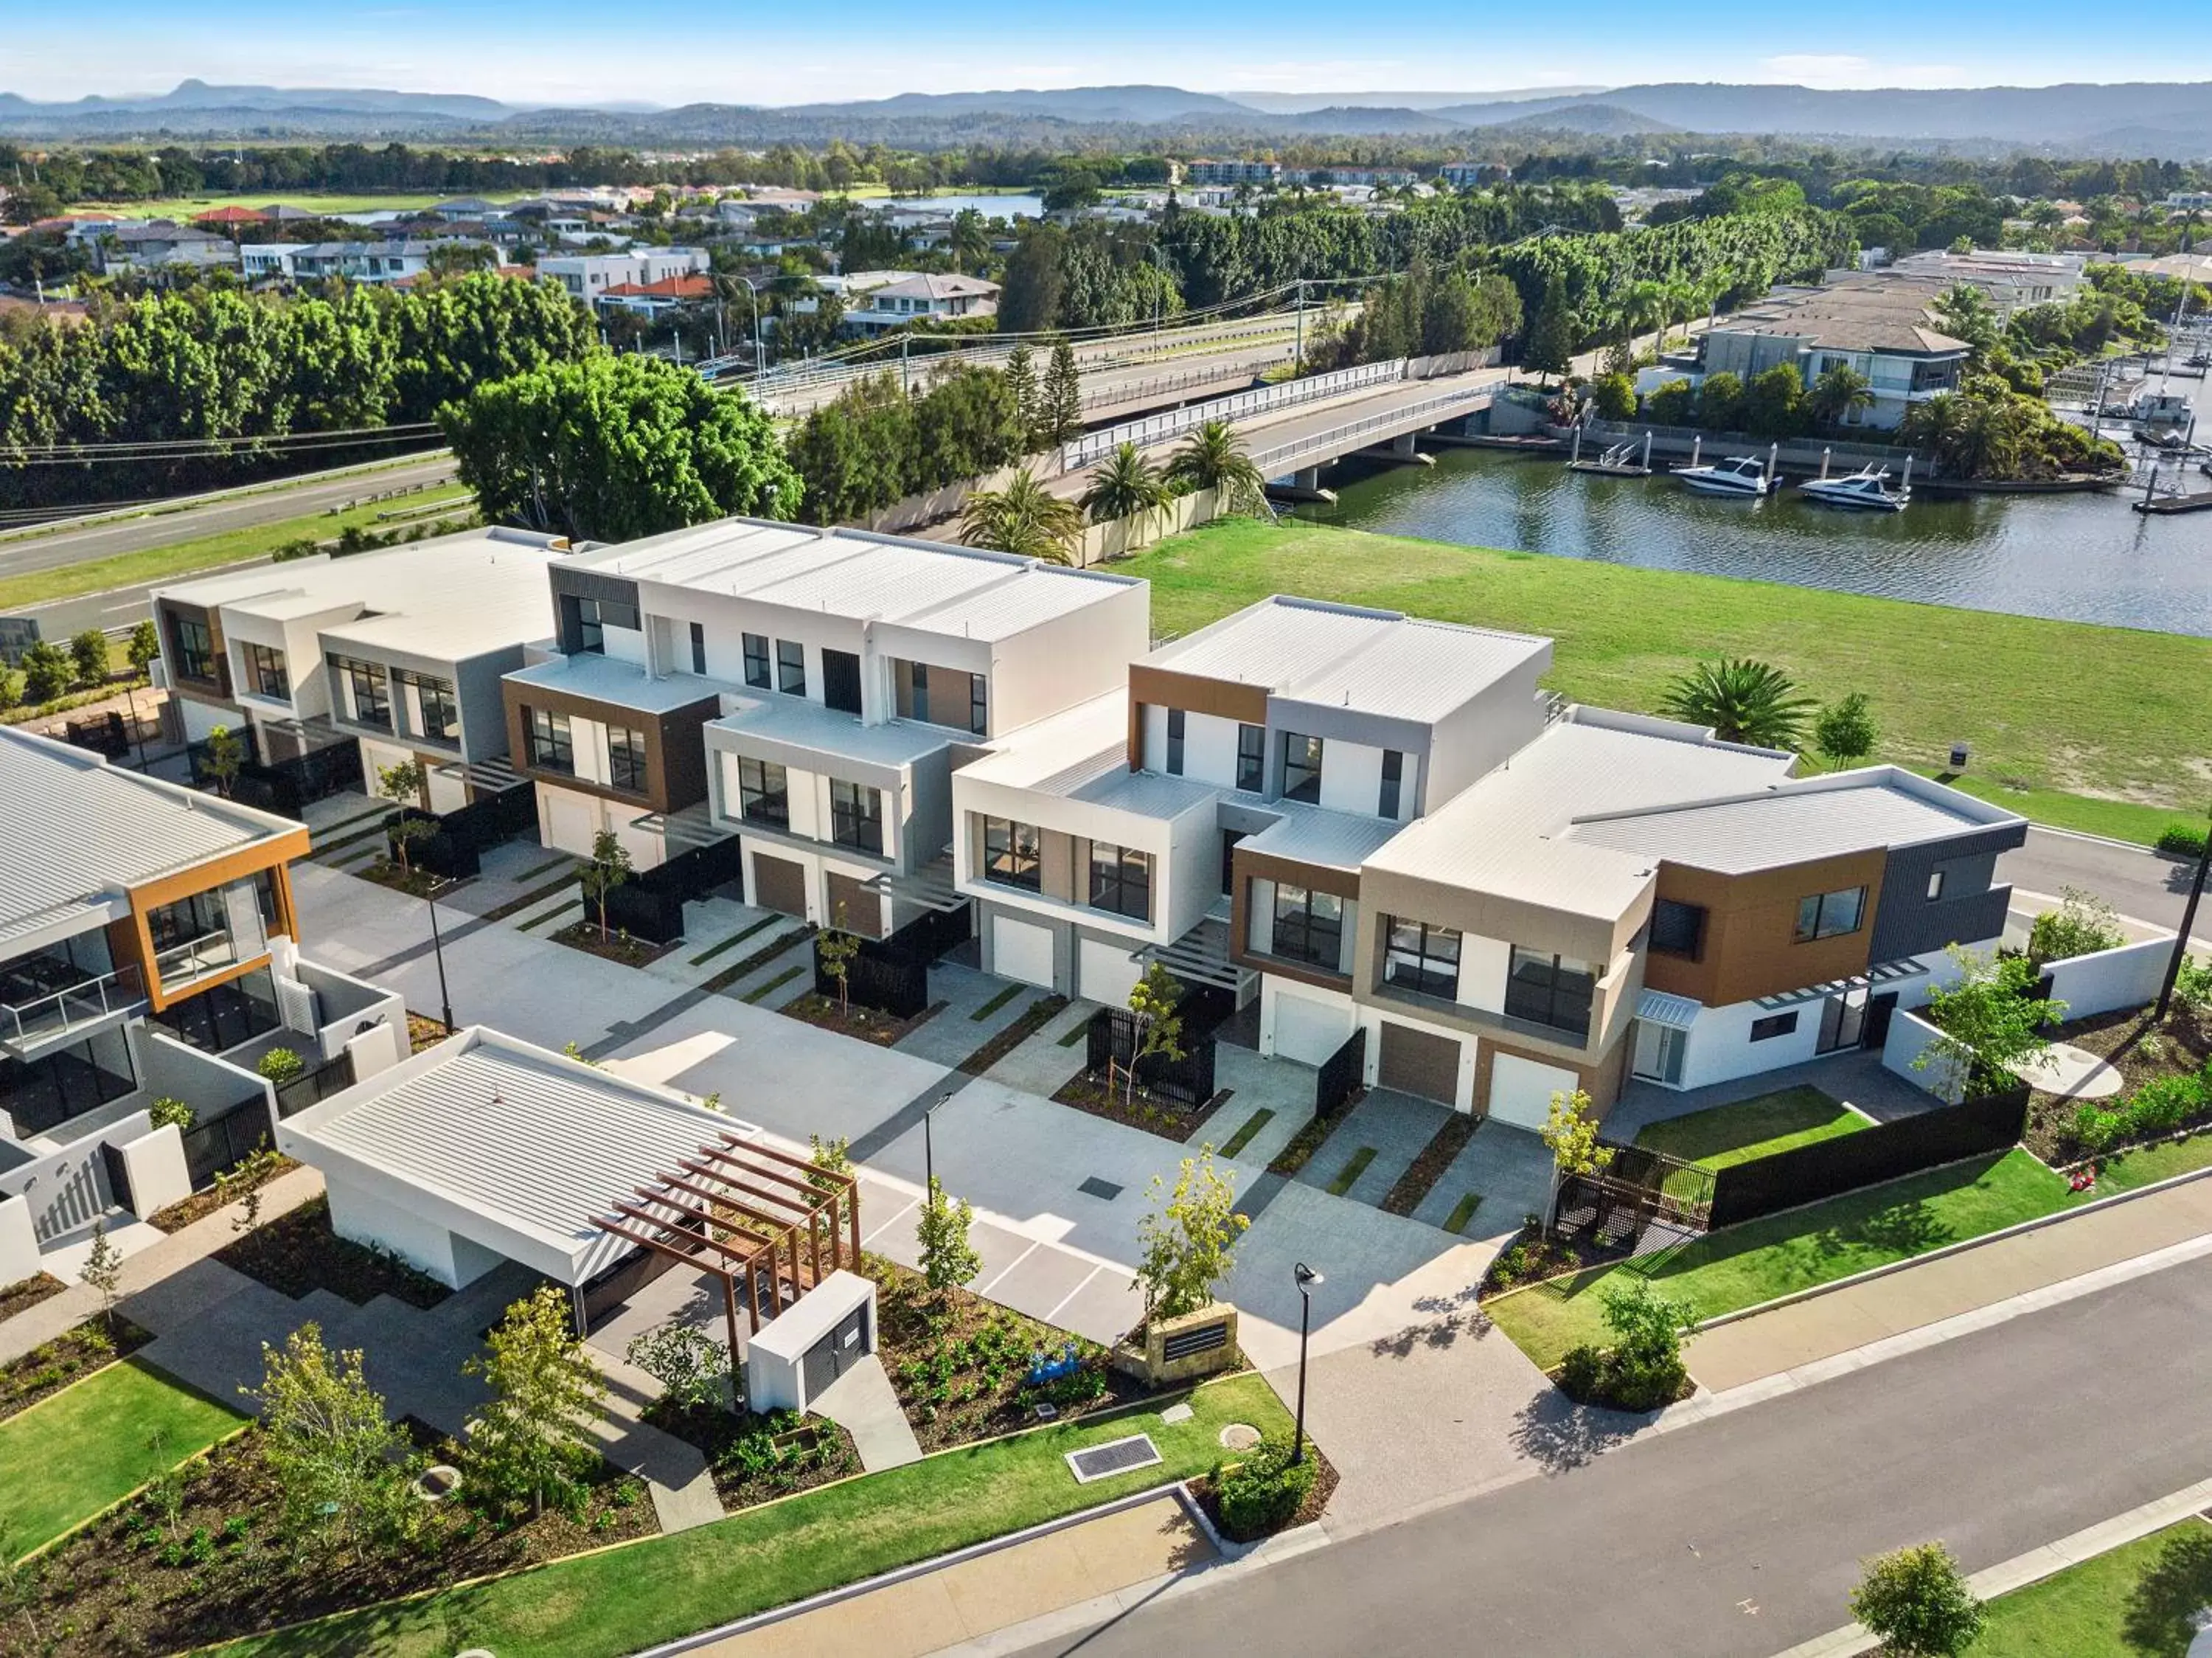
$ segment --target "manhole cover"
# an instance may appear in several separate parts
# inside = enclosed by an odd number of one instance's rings
[[[1148,1435],[1139,1435],[1066,1454],[1066,1458],[1079,1483],[1086,1484],[1126,1472],[1159,1464],[1163,1460]]]
[[[1086,1195],[1109,1201],[1117,1198],[1124,1189],[1122,1186],[1107,1181],[1097,1177],[1090,1177],[1081,1183],[1077,1190]]]
[[[1226,1425],[1219,1432],[1218,1442],[1224,1449],[1239,1452],[1252,1450],[1261,1443],[1262,1436],[1258,1429],[1251,1425],[1237,1423]]]

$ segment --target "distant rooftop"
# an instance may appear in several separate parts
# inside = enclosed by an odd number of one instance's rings
[[[1811,345],[1838,350],[1879,350],[1932,356],[1963,354],[1970,346],[1937,329],[1928,308],[1942,284],[1915,279],[1873,276],[1838,282],[1823,287],[1781,290],[1715,322],[1711,331],[1714,334],[1753,334],[1802,338]]]

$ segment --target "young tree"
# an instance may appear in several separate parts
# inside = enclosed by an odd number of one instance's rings
[[[1883,1643],[1882,1651],[1899,1658],[1954,1658],[1966,1650],[1980,1633],[1985,1618],[1982,1604],[1972,1593],[1956,1561],[1940,1541],[1910,1546],[1864,1562],[1862,1581],[1850,1596],[1850,1607],[1856,1619]]]
[[[103,1320],[112,1334],[113,1327],[115,1307],[120,1297],[120,1281],[123,1256],[107,1235],[105,1220],[95,1222],[91,1251],[79,1274],[82,1282],[94,1289],[100,1297]]]
[[[406,1528],[410,1503],[400,1461],[407,1443],[404,1433],[386,1419],[384,1399],[368,1387],[358,1349],[333,1352],[325,1345],[319,1325],[311,1320],[290,1333],[281,1350],[263,1344],[264,1377],[260,1390],[240,1390],[257,1400],[262,1417],[261,1455],[281,1491],[285,1527],[295,1535],[353,1544],[382,1540]]]
[[[1171,457],[1165,472],[1166,482],[1179,491],[1192,492],[1211,489],[1221,491],[1224,511],[1258,513],[1265,505],[1265,480],[1227,420],[1212,420],[1201,424]]]
[[[1697,403],[1698,424],[1711,430],[1727,432],[1740,430],[1744,418],[1745,389],[1741,378],[1732,371],[1723,370],[1708,376],[1698,389]]]
[[[1562,282],[1556,276],[1547,282],[1541,303],[1529,332],[1523,356],[1524,366],[1538,372],[1540,379],[1567,373],[1572,357],[1576,326]]]
[[[1237,1239],[1251,1225],[1249,1217],[1235,1210],[1233,1181],[1214,1169],[1210,1143],[1194,1157],[1182,1159],[1176,1185],[1170,1189],[1155,1174],[1149,1187],[1151,1207],[1139,1224],[1140,1261],[1138,1275],[1145,1288],[1146,1318],[1173,1319],[1197,1310],[1214,1299],[1215,1288],[1232,1269]]]
[[[160,658],[161,653],[158,631],[153,621],[146,620],[135,625],[128,638],[127,655],[135,675],[142,679],[149,677],[151,664]]]
[[[918,1225],[921,1266],[926,1284],[941,1301],[948,1290],[971,1282],[981,1271],[981,1259],[969,1240],[974,1212],[969,1202],[948,1198],[940,1181],[933,1176]]]
[[[1668,717],[1711,728],[1719,741],[1768,748],[1795,749],[1802,741],[1804,719],[1814,705],[1814,700],[1796,694],[1795,684],[1777,667],[1754,660],[1724,659],[1701,662],[1692,672],[1671,680],[1659,710]]]
[[[2026,957],[1990,957],[1954,944],[1948,952],[1959,972],[1952,984],[1931,987],[1925,1016],[1940,1034],[1913,1061],[1915,1069],[1932,1071],[1937,1078],[1936,1091],[1947,1096],[1963,1096],[2003,1086],[2002,1079],[2032,1067],[2050,1047],[2042,1028],[2063,1016],[2065,1003],[2032,996],[2041,969]]]
[[[1176,1011],[1186,988],[1158,960],[1149,963],[1143,976],[1131,987],[1127,1003],[1138,1022],[1138,1044],[1128,1066],[1124,1102],[1133,1100],[1138,1064],[1145,1058],[1158,1053],[1172,1063],[1186,1057],[1180,1045],[1182,1021]]]
[[[75,663],[70,654],[60,646],[42,639],[27,647],[21,659],[24,700],[34,706],[54,701],[67,694],[75,674]]]
[[[1040,390],[1046,442],[1063,443],[1081,434],[1084,424],[1079,369],[1073,345],[1064,338],[1055,343]]]
[[[1637,406],[1637,398],[1632,379],[1626,372],[1613,372],[1600,375],[1589,387],[1591,405],[1599,418],[1612,422],[1624,422],[1633,418]]]
[[[1018,344],[1011,350],[1003,375],[1014,396],[1025,453],[1047,446],[1040,436],[1042,421],[1038,381],[1032,350],[1027,344]]]
[[[596,907],[603,943],[610,937],[606,907],[609,893],[628,882],[634,872],[631,856],[613,831],[603,830],[595,833],[590,860],[580,872],[580,885],[584,899]]]
[[[850,1016],[849,980],[851,963],[860,952],[861,940],[846,927],[847,913],[842,903],[836,907],[832,927],[824,930],[816,940],[816,950],[823,972],[838,985],[841,1011]]]
[[[104,631],[95,627],[82,631],[71,638],[69,646],[76,678],[79,683],[95,686],[105,683],[109,674],[109,654],[107,639]]]
[[[1856,691],[1821,708],[1814,723],[1814,739],[1815,749],[1839,770],[1859,763],[1872,753],[1879,740],[1878,729],[1871,716],[1868,696]]]
[[[1614,1339],[1609,1356],[1610,1393],[1613,1402],[1626,1410],[1652,1410],[1673,1402],[1679,1395],[1687,1375],[1680,1356],[1680,1338],[1696,1321],[1695,1309],[1688,1301],[1661,1295],[1646,1279],[1623,1277],[1625,1282],[1607,1287],[1600,1295],[1604,1320]]]
[[[1591,1115],[1592,1103],[1586,1092],[1578,1088],[1571,1093],[1553,1092],[1549,1103],[1547,1124],[1539,1134],[1555,1160],[1551,1198],[1547,1204],[1547,1226],[1550,1223],[1549,1208],[1556,1204],[1559,1190],[1568,1178],[1597,1173],[1612,1163],[1613,1150],[1600,1143],[1598,1124]]]
[[[202,765],[204,771],[216,785],[219,793],[227,799],[245,763],[246,753],[243,741],[227,726],[218,724],[209,731]]]
[[[534,1514],[542,1514],[548,1493],[566,1500],[579,1492],[581,1475],[596,1456],[589,1430],[600,1414],[605,1381],[571,1327],[569,1307],[559,1289],[545,1284],[530,1297],[510,1305],[503,1320],[486,1338],[487,1354],[468,1360],[463,1373],[483,1379],[494,1396],[469,1429],[468,1453],[475,1475],[495,1496],[513,1504],[528,1501]]]
[[[690,1325],[672,1323],[640,1335],[627,1344],[626,1360],[662,1383],[664,1396],[674,1408],[687,1410],[720,1402],[724,1380],[731,1375],[727,1348]]]
[[[392,765],[377,767],[377,794],[402,808],[419,805],[422,795],[423,771],[419,761],[411,759]],[[438,832],[436,821],[426,817],[409,817],[403,814],[395,818],[386,826],[388,839],[399,856],[404,876],[411,880],[410,847]]]
[[[2113,907],[2098,895],[2080,887],[2062,885],[2059,908],[2039,914],[2032,924],[2026,954],[2039,971],[2051,963],[2118,948],[2127,942]]]

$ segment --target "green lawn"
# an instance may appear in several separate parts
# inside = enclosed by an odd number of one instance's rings
[[[2105,1195],[2143,1186],[2212,1165],[2212,1130],[2198,1131],[2186,1139],[2130,1151],[2102,1160],[2099,1164],[2099,1195]]]
[[[1638,1134],[1635,1144],[1715,1171],[1866,1128],[1870,1120],[1817,1088],[1800,1085],[1648,1125]]]
[[[1050,1427],[1010,1440],[945,1454],[743,1513],[708,1526],[411,1601],[239,1643],[226,1650],[241,1655],[303,1655],[374,1650],[385,1658],[444,1658],[461,1647],[484,1646],[507,1658],[611,1658],[1208,1469],[1222,1455],[1217,1436],[1231,1421],[1278,1432],[1290,1426],[1286,1411],[1257,1375],[1246,1375],[1198,1389],[1191,1421],[1169,1425],[1154,1411],[1109,1421]],[[1142,1431],[1152,1436],[1165,1464],[1079,1486],[1061,1457],[1069,1450]]]
[[[2212,1527],[2194,1517],[1990,1602],[1986,1628],[1967,1651],[1966,1658],[2184,1658],[2193,1637],[2190,1615],[2212,1602]]]
[[[1687,1301],[1701,1320],[2051,1214],[2087,1200],[2022,1149],[1999,1157],[1982,1158],[1861,1190],[1808,1207],[1711,1233],[1675,1251],[1641,1259],[1632,1265],[1664,1293]],[[1613,1275],[1632,1268],[1620,1263],[1529,1287],[1486,1303],[1488,1315],[1538,1364],[1548,1370],[1578,1343],[1606,1341],[1599,1291]]]
[[[243,1416],[172,1382],[134,1360],[106,1368],[0,1423],[0,1538],[16,1556],[41,1545],[106,1509],[157,1474],[203,1450],[242,1425]]]
[[[1882,735],[1877,758],[1918,766],[1936,765],[1956,740],[1973,747],[1967,786],[2045,820],[2146,841],[2174,816],[2200,817],[2204,785],[2192,759],[2212,752],[2212,705],[2199,692],[2212,674],[2212,639],[2049,621],[1775,584],[1456,546],[1304,524],[1275,527],[1237,519],[1170,538],[1115,568],[1152,582],[1152,624],[1162,632],[1182,634],[1273,592],[1391,607],[1428,617],[1549,634],[1559,643],[1547,684],[1575,699],[1630,710],[1654,710],[1668,681],[1702,655],[1746,655],[1775,661],[1816,698],[1866,692]],[[2094,675],[2067,668],[2094,662]]]

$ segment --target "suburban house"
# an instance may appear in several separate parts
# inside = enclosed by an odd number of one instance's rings
[[[417,760],[426,775],[425,808],[442,813],[514,785],[501,676],[525,662],[524,646],[549,636],[554,618],[544,571],[568,552],[567,542],[547,535],[495,527],[343,558],[317,556],[157,588],[152,596],[166,682],[184,706],[187,734],[202,737],[212,725],[251,726],[258,756],[271,763],[344,743],[357,746],[364,782],[373,789],[378,768]]]
[[[988,741],[1118,685],[1146,641],[1147,589],[1142,582],[934,542],[733,518],[563,560],[550,568],[558,630],[555,646],[504,681],[512,744],[520,768],[538,785],[543,844],[587,854],[598,832],[614,832],[640,867],[739,834],[745,891],[751,903],[873,936],[951,904],[951,771]]]
[[[541,259],[535,268],[539,279],[557,281],[576,297],[594,302],[607,289],[626,285],[647,285],[675,277],[704,275],[709,268],[708,256],[703,248],[672,247],[645,248],[626,253],[562,255]]]
[[[1000,285],[983,279],[956,274],[915,273],[850,295],[842,324],[865,333],[933,318],[946,320],[996,315]]]
[[[433,253],[439,248],[482,248],[492,254],[495,265],[504,259],[490,243],[455,238],[434,241],[407,239],[310,244],[292,248],[289,255],[291,276],[302,279],[342,277],[355,282],[387,283],[421,277],[430,271]]]
[[[86,225],[80,239],[74,231],[71,237],[92,243],[102,275],[152,271],[173,265],[195,269],[235,268],[239,262],[237,248],[228,237],[214,231],[156,220],[106,225]]]
[[[652,317],[686,305],[709,302],[715,297],[713,278],[702,274],[667,277],[651,283],[619,283],[599,291],[595,302],[601,310],[622,309]]]
[[[1280,162],[1210,159],[1197,159],[1182,162],[1182,174],[1193,185],[1252,186],[1273,186],[1281,182],[1285,173]]]

